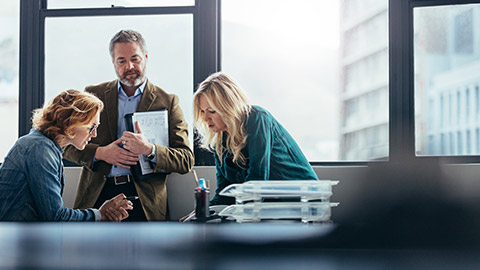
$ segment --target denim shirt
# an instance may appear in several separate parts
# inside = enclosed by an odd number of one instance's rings
[[[224,151],[222,155],[222,162],[220,162],[219,156],[214,152],[216,168],[217,187],[215,197],[210,201],[210,205],[227,204],[231,204],[235,203],[234,198],[221,196],[219,194],[221,190],[230,185],[236,183],[242,183],[251,180],[317,180],[319,179],[298,145],[293,138],[283,126],[266,110],[259,106],[253,105],[247,120],[245,128],[247,135],[246,146],[241,150],[246,160],[246,165],[240,166],[233,162],[233,154],[229,151]],[[226,136],[224,133],[224,147],[226,144]]]
[[[64,207],[62,197],[64,185],[64,178],[62,156],[63,151],[57,143],[47,137],[38,130],[32,129],[30,133],[18,139],[13,147],[6,156],[0,168],[0,221],[94,221],[100,217],[99,210],[95,209],[75,210]]]

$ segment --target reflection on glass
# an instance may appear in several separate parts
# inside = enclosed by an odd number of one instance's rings
[[[307,0],[222,0],[222,70],[236,78],[242,85],[253,103],[265,107],[283,124],[296,140],[310,161],[358,161],[388,158],[388,0],[342,0],[329,1]]]
[[[0,133],[0,163],[2,162],[8,151],[11,148],[18,137],[18,97],[19,73],[18,69],[19,63],[19,54],[18,50],[19,44],[19,4],[17,0],[7,0],[2,2],[2,8],[0,8],[0,22],[2,26],[2,31],[0,31],[0,116],[1,114],[0,123],[2,130]]]
[[[480,126],[480,98],[479,94],[480,76],[480,40],[475,33],[475,25],[480,24],[480,5],[466,5],[442,6],[414,8],[415,52],[414,56],[415,68],[415,123],[416,151],[417,155],[437,156],[448,155],[480,155],[480,136],[478,131]]]
[[[180,105],[191,130],[193,119],[192,105],[193,91],[193,15],[182,15],[121,16],[107,17],[85,17],[47,18],[45,29],[45,99],[48,100],[63,90],[72,88],[82,90],[87,86],[117,79],[108,49],[109,43],[114,34],[121,29],[131,29],[141,32],[146,42],[148,53],[148,61],[146,69],[146,74],[149,80],[169,93],[179,95]],[[193,142],[193,132],[190,132],[190,142]]]
[[[48,9],[81,8],[99,8],[122,7],[147,7],[154,6],[158,7],[175,6],[191,6],[195,5],[195,0],[71,0],[67,1],[63,0],[48,0],[47,5]]]

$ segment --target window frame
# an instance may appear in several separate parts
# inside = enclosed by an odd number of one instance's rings
[[[41,106],[44,101],[44,37],[45,18],[50,17],[90,16],[139,15],[184,14],[193,14],[194,28],[194,88],[211,73],[221,70],[221,47],[220,40],[221,17],[220,10],[221,0],[196,0],[194,6],[164,7],[93,8],[79,9],[47,9],[47,0],[20,0],[20,54],[19,83],[19,136],[26,135],[31,127],[30,119],[32,110]],[[421,7],[447,5],[480,4],[480,0],[389,0],[388,6],[389,54],[389,151],[388,160],[310,162],[315,166],[330,166],[367,165],[371,163],[400,163],[407,160],[426,159],[437,159],[442,162],[455,164],[480,162],[480,156],[416,156],[415,151],[414,83],[414,55],[413,12],[414,8]],[[196,166],[214,165],[212,154],[199,148],[197,143],[193,141]]]
[[[404,129],[404,135],[411,138],[405,146],[404,155],[398,156],[398,161],[409,159],[422,159],[437,160],[442,164],[457,164],[480,163],[480,155],[461,155],[455,156],[439,155],[417,156],[415,152],[415,139],[414,94],[415,90],[414,83],[414,28],[413,9],[421,7],[428,7],[452,5],[480,4],[479,0],[410,0],[404,2],[402,9],[404,16],[407,20],[402,22],[398,21],[396,23],[402,25],[395,25],[396,22],[390,22],[389,31],[397,31],[404,30],[400,33],[397,33],[398,42],[403,42],[408,41],[407,46],[403,48],[403,55],[408,63],[400,76],[407,78],[409,83],[408,88],[390,88],[390,94],[392,95],[394,91],[400,91],[407,92],[408,104],[404,104],[405,108],[403,112],[408,114],[408,119],[403,119],[402,129]],[[390,71],[390,78],[397,76]],[[390,4],[394,4],[395,0],[389,0]],[[393,117],[391,110],[390,117]],[[397,148],[402,145],[396,145]],[[404,27],[400,30],[399,27]]]
[[[194,6],[162,7],[133,7],[89,8],[47,9],[47,0],[20,0],[20,47],[19,92],[19,137],[28,133],[31,128],[31,113],[34,109],[43,106],[45,95],[45,60],[44,56],[45,50],[45,18],[54,17],[109,16],[132,15],[155,15],[178,14],[191,14],[193,18],[193,42],[194,52],[193,75],[195,87],[210,74],[219,70],[217,53],[218,39],[218,32],[219,0],[196,0]],[[211,154],[199,148],[197,144],[194,143],[195,165],[210,165],[214,163],[213,158]],[[196,90],[192,88],[192,94]]]

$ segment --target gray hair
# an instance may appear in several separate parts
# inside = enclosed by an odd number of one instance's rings
[[[119,32],[114,35],[110,41],[109,47],[109,51],[112,58],[114,57],[114,53],[113,49],[115,44],[118,43],[136,42],[139,46],[143,53],[146,54],[147,52],[146,43],[142,36],[139,32],[132,30],[120,30]]]

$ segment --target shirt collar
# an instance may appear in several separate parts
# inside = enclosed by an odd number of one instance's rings
[[[143,94],[145,86],[146,86],[147,78],[136,90],[134,94],[134,96],[136,96],[142,94]],[[120,80],[117,80],[117,85],[118,93],[126,96],[126,95],[121,85]]]

